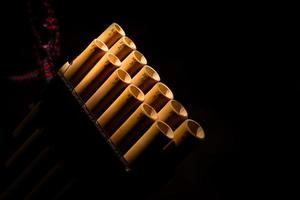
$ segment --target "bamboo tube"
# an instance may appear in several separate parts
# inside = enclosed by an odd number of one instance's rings
[[[131,80],[131,78],[129,74],[125,71],[121,69],[117,69],[101,86],[88,100],[85,105],[96,117],[103,113],[113,102],[124,89],[124,88],[130,84]]]
[[[147,61],[143,54],[136,50],[134,51],[133,51],[126,57],[122,63],[121,68],[125,70],[133,77],[143,66],[147,64]]]
[[[153,123],[158,117],[156,112],[152,107],[145,103],[142,103],[134,112],[114,133],[110,138],[113,144],[117,147],[119,151],[123,154],[136,142]]]
[[[109,52],[117,56],[121,61],[129,54],[134,50],[136,49],[136,46],[132,40],[126,36],[125,36],[121,38],[109,49]]]
[[[63,74],[67,71],[70,66],[69,62],[66,62],[59,70],[59,72]]]
[[[170,143],[173,138],[173,132],[171,128],[165,122],[158,120],[157,120],[131,148],[125,153],[124,157],[127,162],[131,165],[137,161],[139,159],[146,156],[149,157],[149,156],[154,157],[158,154],[163,151],[163,149],[166,145]]]
[[[132,84],[136,85],[138,87],[145,93],[149,91],[156,83],[160,81],[160,77],[158,73],[151,67],[147,65],[146,65],[133,77],[132,82]]]
[[[125,32],[124,31],[121,27],[121,26],[116,23],[112,23],[97,39],[98,39],[107,45],[108,49],[109,48],[118,41],[121,37],[125,36]]]
[[[79,56],[75,58],[68,69],[64,74],[65,78],[70,81],[72,85],[76,86],[79,82],[88,72],[104,55],[108,50],[107,46],[104,43],[97,39],[94,39],[90,44]]]
[[[170,100],[174,98],[172,91],[164,84],[160,82],[158,83],[156,83],[153,87],[145,96],[145,103],[147,103],[153,107],[158,113],[164,105]]]
[[[107,54],[100,59],[100,60],[88,73],[80,82],[75,88],[76,93],[85,101],[94,93],[109,76],[121,65],[121,61],[114,55],[110,53],[107,53]]]
[[[98,119],[97,121],[106,131],[109,136],[121,125],[144,100],[144,95],[142,91],[134,85],[130,84],[114,102],[108,108]]]
[[[185,143],[190,143],[195,141],[204,139],[205,135],[204,131],[200,125],[195,121],[190,119],[186,119],[174,132],[174,141],[176,146],[179,146]]]
[[[160,111],[158,114],[160,120],[164,121],[165,122],[174,130],[185,120],[187,119],[188,115],[187,111],[186,110],[183,106],[182,104],[175,100],[170,100]]]

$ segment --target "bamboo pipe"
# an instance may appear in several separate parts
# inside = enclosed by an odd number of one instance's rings
[[[158,113],[164,105],[170,100],[174,98],[172,91],[164,84],[160,82],[158,83],[156,83],[152,88],[145,96],[145,101],[143,102],[150,104]]]
[[[183,105],[179,102],[175,100],[170,100],[160,111],[158,114],[160,120],[164,121],[165,122],[174,130],[185,120],[188,118],[188,114],[186,110]]]
[[[117,56],[121,61],[134,50],[136,49],[136,46],[132,40],[126,36],[125,36],[121,38],[109,49],[109,52]]]
[[[156,112],[152,107],[145,103],[142,103],[133,113],[114,133],[110,138],[110,139],[119,151],[122,154],[127,153],[126,152],[144,133],[153,123],[158,117]]]
[[[144,100],[144,95],[142,91],[134,85],[130,84],[122,93],[105,111],[98,119],[97,121],[106,131],[109,136],[121,125]]]
[[[70,66],[69,62],[66,62],[59,70],[59,72],[63,74],[67,71]]]
[[[72,85],[76,86],[79,82],[88,72],[104,55],[108,50],[107,46],[104,43],[97,39],[94,39],[90,44],[79,56],[75,58],[71,64],[68,69],[64,74],[65,78],[70,81]]]
[[[168,126],[165,122],[158,120],[157,120],[131,148],[125,153],[124,157],[127,162],[131,165],[141,158],[149,157],[153,157],[152,158],[156,156],[162,152],[164,147],[172,141],[174,135],[172,130],[169,125]]]
[[[98,89],[117,68],[121,66],[121,61],[114,55],[110,53],[108,53],[102,57],[99,61],[88,73],[80,82],[75,88],[76,93],[85,101]]]
[[[97,39],[98,39],[107,45],[108,49],[109,48],[118,41],[121,37],[125,36],[125,32],[124,31],[121,27],[121,26],[116,23],[112,23]]]
[[[186,119],[174,132],[174,141],[176,146],[180,146],[185,143],[190,143],[199,140],[203,140],[205,136],[204,130],[202,128],[196,121],[190,119]]]
[[[136,85],[138,87],[145,93],[149,91],[156,83],[160,81],[160,77],[158,73],[151,67],[147,65],[146,65],[133,77],[132,82],[132,84]]]
[[[121,68],[125,70],[133,77],[143,66],[147,64],[147,61],[143,54],[136,50],[134,50],[126,57],[122,63]]]
[[[117,69],[101,86],[88,100],[85,105],[96,117],[99,117],[113,102],[130,83],[131,82],[131,78],[129,74],[125,71],[121,69]]]

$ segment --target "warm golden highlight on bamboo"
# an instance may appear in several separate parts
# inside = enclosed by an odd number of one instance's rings
[[[188,143],[191,141],[196,140],[200,140],[204,139],[205,135],[204,131],[200,125],[195,121],[190,119],[186,119],[174,132],[174,141],[176,146],[179,146],[184,143]]]
[[[125,153],[124,157],[127,162],[131,165],[136,162],[139,158],[147,156],[152,158],[159,155],[164,149],[164,147],[172,141],[174,134],[172,130],[165,122],[158,120],[157,120],[129,150]]]
[[[104,55],[108,50],[108,48],[104,43],[99,40],[96,39],[92,41],[92,42],[79,56],[72,61],[71,65],[68,69],[64,74],[65,78],[70,81],[70,83],[74,86],[78,84],[81,80],[88,72]]]
[[[117,69],[101,86],[88,100],[85,105],[96,117],[99,117],[113,102],[121,93],[131,82],[131,78],[129,74],[125,71],[121,69]]]
[[[155,84],[151,90],[146,94],[145,99],[145,103],[147,103],[153,107],[158,113],[164,105],[170,100],[174,98],[172,91],[164,84],[160,82],[156,84]]]
[[[107,45],[108,49],[109,48],[118,41],[121,37],[125,36],[125,33],[121,26],[116,23],[112,23],[97,39],[98,39]]]
[[[144,100],[144,95],[142,91],[138,88],[135,86],[131,84],[124,91],[112,104],[98,119],[97,122],[103,127],[104,127],[108,134],[110,135],[121,125]]]
[[[147,104],[143,103],[136,110],[120,127],[110,138],[113,143],[118,149],[121,153],[125,153],[143,134],[151,125],[158,117],[156,112],[152,107]]]
[[[75,90],[82,98],[85,101],[89,98],[114,71],[121,65],[121,62],[114,54],[108,53],[106,55],[102,57],[99,61],[81,81],[75,88]]]
[[[151,67],[147,65],[146,65],[133,77],[132,84],[133,84],[140,88],[144,93],[148,92],[156,83],[160,81],[160,77],[158,73]]]
[[[126,36],[125,36],[121,38],[109,49],[109,52],[117,56],[121,61],[127,56],[134,50],[136,49],[136,45],[135,44],[131,39]]]
[[[134,51],[132,51],[125,59],[122,63],[121,68],[125,70],[133,77],[143,66],[147,64],[147,61],[143,54],[136,50]]]
[[[97,124],[103,128],[104,132],[109,139],[108,143],[114,146],[129,164],[136,166],[143,162],[155,162],[155,158],[163,160],[176,160],[190,150],[195,143],[204,139],[205,135],[201,126],[195,121],[188,118],[188,113],[184,106],[178,101],[174,99],[174,94],[168,86],[161,82],[160,76],[156,70],[149,66],[146,57],[137,48],[134,42],[127,36],[121,26],[116,23],[113,23],[98,37],[70,64],[67,62],[59,69],[60,75],[64,75],[74,88],[74,90],[85,104],[84,106],[97,121]]]
[[[160,120],[164,121],[165,122],[174,130],[185,120],[188,118],[188,114],[186,110],[183,106],[182,104],[175,100],[170,100],[160,111],[158,114]]]

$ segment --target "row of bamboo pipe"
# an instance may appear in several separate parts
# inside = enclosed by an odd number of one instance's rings
[[[60,71],[73,87],[75,92],[80,96],[85,103],[86,108],[97,118],[97,122],[104,128],[108,137],[129,164],[133,164],[146,153],[156,155],[171,148],[176,148],[190,143],[187,141],[200,140],[204,139],[204,132],[201,126],[195,121],[188,118],[188,113],[182,104],[174,99],[173,93],[164,83],[160,82],[160,76],[151,66],[147,65],[147,60],[143,54],[136,50],[136,46],[132,40],[126,36],[124,31],[118,24],[113,23],[97,38],[93,40],[89,46],[77,57],[71,63],[67,63],[61,67]]]

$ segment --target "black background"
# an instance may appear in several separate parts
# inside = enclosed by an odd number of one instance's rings
[[[278,192],[269,192],[270,182],[280,185],[277,173],[273,173],[274,168],[268,164],[270,159],[278,156],[268,148],[273,138],[266,142],[261,141],[273,134],[271,129],[278,125],[273,119],[280,108],[275,100],[285,95],[280,92],[286,79],[284,71],[279,70],[281,79],[275,76],[279,59],[275,54],[280,43],[281,23],[280,12],[270,13],[271,7],[259,5],[216,3],[207,4],[182,1],[178,3],[153,2],[149,1],[142,2],[124,1],[123,3],[86,0],[82,1],[53,1],[60,27],[62,39],[62,54],[60,64],[71,60],[77,55],[112,22],[118,22],[148,60],[149,65],[155,68],[159,73],[163,82],[171,88],[177,100],[183,103],[190,114],[190,118],[194,119],[202,125],[206,133],[206,141],[190,155],[178,169],[175,177],[166,188],[154,195],[153,199],[163,198],[172,199],[217,199],[241,199],[265,197]],[[2,100],[4,107],[1,115],[4,116],[2,137],[6,137],[28,110],[30,103],[39,93],[41,87],[38,82],[15,83],[7,80],[7,76],[20,73],[33,68],[31,40],[27,19],[21,1],[7,6],[9,13],[3,17],[3,47],[5,51],[1,63]]]

